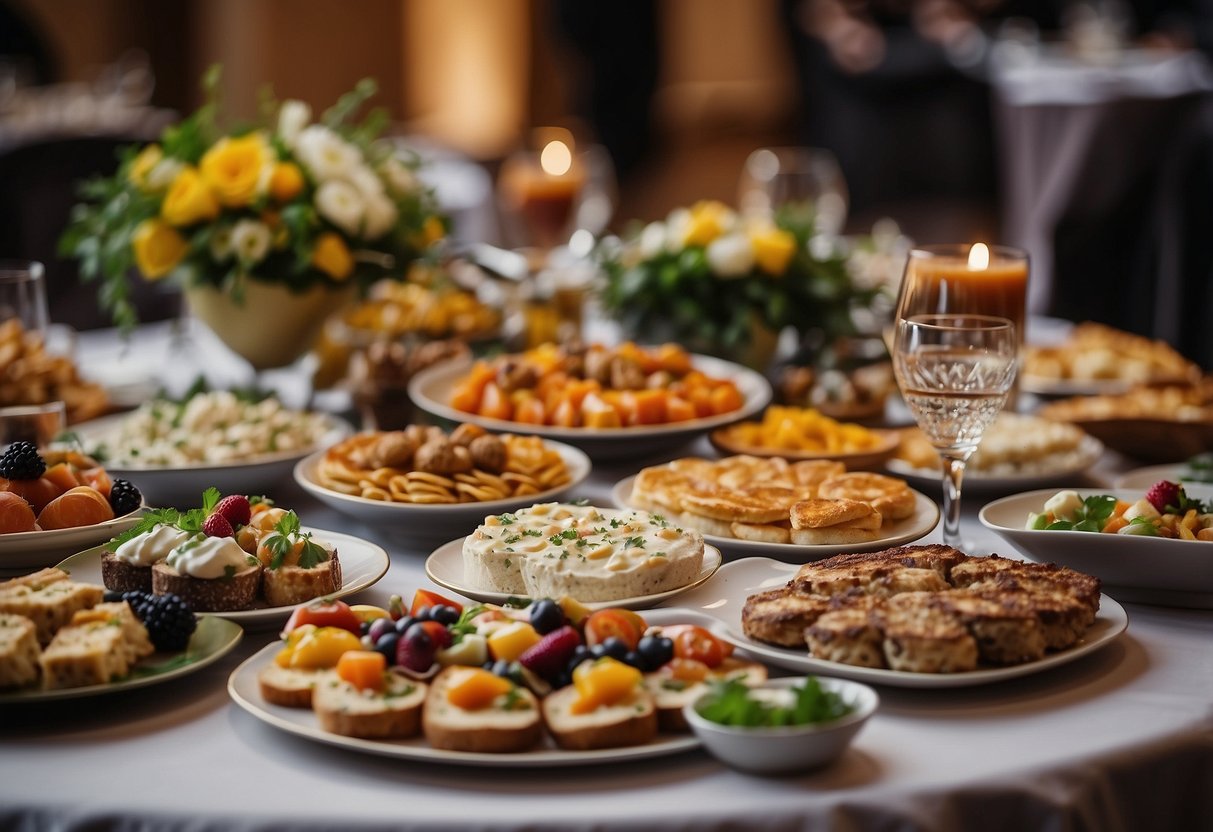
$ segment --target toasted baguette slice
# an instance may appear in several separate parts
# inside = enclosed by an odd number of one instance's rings
[[[129,563],[119,559],[114,553],[110,552],[104,555],[101,560],[101,568],[102,582],[107,589],[119,592],[135,591],[152,592],[152,569],[150,565],[144,566]]]
[[[40,649],[37,638],[37,631],[33,622],[23,616],[0,614],[0,688],[19,687],[32,684],[37,681],[40,671],[39,667]]]
[[[263,699],[272,704],[286,707],[312,709],[312,692],[316,684],[324,674],[324,670],[286,668],[273,664],[263,669],[258,675],[259,689]]]
[[[839,526],[832,526],[818,529],[792,529],[791,534],[792,543],[800,545],[838,545],[867,542],[879,539],[882,533],[879,529],[872,529],[854,528]]]
[[[263,573],[262,591],[269,606],[292,606],[319,597],[337,592],[342,587],[341,565],[335,549],[326,561],[307,569],[294,565],[283,565],[276,569],[266,568]]]
[[[631,695],[615,705],[603,706],[584,714],[573,714],[570,707],[581,696],[574,686],[565,687],[549,695],[543,702],[543,715],[548,729],[559,746],[566,749],[583,750],[645,744],[655,737],[658,727],[656,705],[652,696],[641,684]]]
[[[340,735],[365,738],[408,738],[418,734],[422,709],[427,695],[427,684],[393,673],[386,673],[384,691],[362,690],[341,679],[334,670],[325,670],[317,680],[312,690],[312,707],[323,729]]]
[[[512,693],[513,705],[507,708],[504,696],[487,708],[471,710],[452,705],[448,697],[448,689],[474,668],[453,666],[447,668],[432,680],[423,715],[423,731],[430,745],[439,749],[484,753],[505,753],[526,751],[536,745],[542,737],[542,722],[539,704],[534,695],[524,687],[516,687]]]
[[[707,681],[702,682],[682,683],[658,671],[645,676],[644,684],[656,703],[659,731],[675,733],[684,733],[690,730],[683,713],[684,706],[694,701],[708,689]],[[767,668],[763,665],[729,657],[719,666],[711,670],[708,679],[721,679],[740,678],[749,686],[762,685],[768,678]]]
[[[153,591],[157,594],[176,594],[195,612],[215,612],[244,610],[251,608],[256,598],[261,582],[262,566],[252,565],[228,578],[204,579],[183,575],[165,562],[158,562],[152,566]]]

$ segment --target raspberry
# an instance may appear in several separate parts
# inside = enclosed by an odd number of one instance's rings
[[[1167,505],[1178,505],[1181,488],[1177,483],[1163,480],[1154,484],[1147,492],[1146,498],[1157,511],[1164,513]]]
[[[216,506],[213,513],[223,515],[233,527],[241,526],[248,524],[251,518],[251,505],[247,497],[243,495],[231,495],[222,499]]]
[[[138,509],[142,503],[142,494],[129,480],[115,478],[112,484],[109,496],[109,501],[115,516],[120,517]]]
[[[202,530],[205,535],[209,537],[229,537],[233,536],[234,532],[232,525],[222,514],[214,513],[207,517],[203,524]]]
[[[46,464],[39,454],[35,445],[27,441],[19,441],[10,445],[0,457],[0,476],[12,480],[35,480],[41,477],[46,469]]]
[[[148,593],[134,591],[122,593],[122,599],[127,602],[148,631],[149,637],[157,650],[174,651],[185,649],[197,625],[195,616],[182,599],[174,594],[155,595]]]

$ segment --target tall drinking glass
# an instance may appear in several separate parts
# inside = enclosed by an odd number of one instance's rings
[[[812,212],[816,232],[832,235],[841,235],[847,216],[849,197],[842,171],[834,155],[827,150],[803,147],[761,148],[750,154],[744,166],[739,183],[739,208],[744,216],[768,216],[785,207]]]
[[[917,424],[942,457],[943,479],[944,543],[961,549],[959,527],[962,485],[966,462],[977,448],[985,431],[1003,408],[1015,377],[1017,362],[1017,336],[1011,320],[995,316],[960,314],[926,314],[897,319],[894,340],[894,369],[898,385]]]
[[[38,354],[44,350],[48,325],[48,314],[43,264],[32,261],[0,261],[0,343],[9,357]],[[65,404],[61,401],[46,401],[46,386],[37,378],[26,384],[15,377],[10,382],[0,410],[0,447],[19,441],[29,441],[41,447],[62,431],[65,425]]]

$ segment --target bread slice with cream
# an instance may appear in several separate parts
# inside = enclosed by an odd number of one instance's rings
[[[308,709],[312,708],[312,692],[316,684],[324,674],[324,670],[288,668],[272,664],[263,669],[258,675],[258,684],[261,695],[266,701],[279,706]]]
[[[418,735],[422,710],[428,691],[426,684],[395,673],[385,673],[384,690],[362,689],[340,678],[335,670],[327,670],[317,679],[312,689],[312,707],[323,729],[332,733],[359,738],[407,738]]]
[[[642,685],[638,685],[629,695],[612,704],[600,706],[586,713],[575,713],[573,705],[581,696],[574,686],[565,687],[546,697],[543,702],[543,714],[548,730],[561,748],[573,750],[583,750],[646,744],[656,736],[658,729],[657,707],[653,697]]]
[[[492,697],[478,707],[463,707],[452,700],[456,690],[468,683],[475,675],[488,673],[481,668],[450,666],[432,680],[422,716],[422,727],[427,740],[434,748],[477,753],[505,753],[526,751],[538,744],[542,737],[542,718],[538,701],[530,691],[523,687],[511,684],[506,692]]]

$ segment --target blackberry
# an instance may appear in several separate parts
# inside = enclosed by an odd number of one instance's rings
[[[117,478],[113,480],[109,497],[110,504],[115,516],[120,517],[138,509],[142,503],[142,494],[135,485],[126,479]]]
[[[35,445],[27,441],[19,441],[10,445],[0,457],[0,476],[12,480],[34,480],[40,478],[46,469],[46,464],[39,454]]]
[[[137,591],[123,593],[122,599],[126,601],[147,629],[151,640],[156,649],[162,651],[177,651],[185,649],[196,626],[196,617],[181,598],[174,594],[155,595]]]

